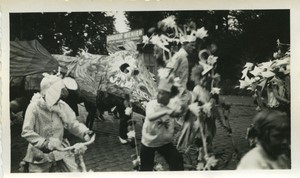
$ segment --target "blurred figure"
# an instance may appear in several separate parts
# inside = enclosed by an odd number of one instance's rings
[[[290,154],[290,121],[289,117],[285,114],[278,111],[269,110],[265,110],[258,113],[254,118],[252,127],[249,132],[251,133],[252,139],[256,139],[256,144],[254,148],[247,153],[241,160],[237,168],[238,169],[291,169]]]
[[[168,63],[166,67],[171,69],[172,71],[172,75],[174,75],[174,78],[179,77],[180,79],[180,83],[185,89],[187,86],[187,84],[189,76],[189,68],[188,55],[191,55],[195,49],[195,44],[196,46],[195,40],[196,39],[191,37],[187,37],[182,41],[182,45],[178,52],[175,53]]]
[[[119,139],[122,144],[124,144],[128,142],[128,134],[127,136],[128,128],[128,121],[131,120],[132,116],[132,103],[131,103],[129,94],[124,94],[124,100],[122,104],[119,109],[120,118],[119,131]]]
[[[146,115],[145,120],[142,131],[141,152],[140,156],[141,160],[141,171],[152,171],[154,167],[154,159],[156,151],[160,153],[166,160],[168,164],[171,171],[176,171],[183,170],[183,160],[182,156],[175,147],[172,142],[174,137],[174,129],[175,117],[177,117],[177,113],[168,106],[170,99],[178,93],[172,95],[172,91],[173,85],[165,79],[161,79],[159,83],[157,99],[155,100],[151,100],[146,106]]]

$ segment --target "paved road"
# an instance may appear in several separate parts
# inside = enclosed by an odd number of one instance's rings
[[[93,170],[94,172],[115,171],[133,171],[132,158],[131,156],[135,154],[135,148],[128,144],[124,145],[120,144],[118,137],[118,132],[119,120],[113,118],[107,114],[105,115],[106,121],[95,121],[94,130],[97,136],[94,144],[90,145],[84,156],[85,162],[88,170]],[[221,128],[219,123],[217,123],[217,134],[214,140],[214,148],[216,156],[219,160],[218,169],[225,170],[231,170],[236,168],[236,162],[232,161],[226,162],[226,160],[233,160],[231,158],[233,151],[232,139],[237,146],[239,152],[241,156],[249,150],[245,137],[246,129],[249,125],[253,116],[256,112],[251,97],[245,97],[227,96],[225,100],[232,104],[230,118],[230,122],[233,132],[233,139],[227,135],[225,131]],[[26,141],[20,137],[21,127],[21,122],[17,122],[11,126],[11,172],[18,172],[19,163],[25,154],[27,145]],[[134,116],[140,119],[136,126],[138,143],[140,143],[142,121],[142,117],[136,114]],[[156,157],[156,161],[162,164],[165,170],[169,170],[164,160],[158,154]],[[79,120],[83,121],[86,115],[85,109],[81,107]],[[71,143],[75,143],[80,141],[79,139],[67,134]],[[196,156],[192,155],[193,159]],[[187,157],[184,158],[187,162]]]

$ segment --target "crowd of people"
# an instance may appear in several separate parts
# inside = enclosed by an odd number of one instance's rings
[[[158,91],[157,98],[149,101],[145,106],[146,113],[142,128],[142,135],[137,165],[140,171],[152,171],[155,165],[154,160],[156,152],[160,153],[165,159],[171,171],[183,171],[184,167],[182,152],[186,151],[193,143],[197,146],[198,152],[196,170],[209,170],[214,169],[218,162],[214,154],[213,143],[216,132],[216,120],[224,121],[224,110],[229,109],[219,97],[220,91],[218,84],[221,76],[216,72],[217,57],[213,55],[213,50],[206,46],[199,46],[198,42],[207,36],[207,32],[203,29],[190,29],[188,33],[171,23],[174,18],[170,17],[160,22],[160,29],[164,26],[176,30],[175,36],[171,38],[166,34],[154,32],[148,40],[155,45],[155,56],[161,65],[157,75]],[[33,96],[25,115],[22,135],[29,143],[26,155],[23,161],[23,169],[29,172],[42,172],[79,171],[74,158],[74,153],[70,151],[57,151],[57,148],[67,147],[71,144],[64,138],[64,128],[85,141],[89,141],[92,131],[83,124],[78,122],[75,114],[61,98],[67,92],[66,88],[76,89],[76,87],[65,83],[61,77],[54,75],[46,75],[41,83],[41,91]],[[252,126],[248,131],[248,137],[251,142],[251,150],[243,157],[236,169],[287,169],[291,167],[290,156],[290,119],[289,110],[282,110],[272,107],[261,110],[254,118]],[[134,147],[138,146],[135,138],[135,124],[132,118],[132,105],[129,94],[125,94],[122,106],[119,110],[120,119],[119,132],[119,139],[122,144],[135,141]],[[275,78],[272,84],[268,85],[279,102],[285,102],[289,104],[289,100],[280,98],[281,89],[274,91],[274,85],[280,81]],[[191,70],[188,57],[195,51],[199,53],[198,62]],[[78,145],[75,152],[84,152],[87,148],[83,145]],[[188,81],[192,81],[194,85],[191,91],[187,88]],[[223,124],[226,131],[231,132],[229,125]],[[208,54],[205,58],[203,52]],[[162,43],[164,39],[166,43]]]
[[[193,28],[181,30],[176,24],[172,16],[159,22],[157,33],[153,33],[150,38],[145,41],[149,41],[155,45],[155,56],[158,60],[160,65],[158,72],[159,93],[156,100],[150,101],[146,107],[146,116],[142,134],[141,165],[141,170],[153,170],[154,151],[158,151],[165,158],[171,170],[183,170],[182,156],[178,153],[187,150],[191,144],[196,144],[198,148],[198,154],[196,170],[208,170],[213,169],[217,165],[218,161],[215,157],[212,144],[216,133],[216,119],[219,119],[221,123],[228,118],[224,115],[224,111],[229,109],[225,101],[220,101],[219,95],[221,90],[218,85],[220,81],[220,75],[216,73],[217,57],[213,55],[215,49],[213,44],[209,44],[203,45],[207,36],[207,32],[204,28],[197,29]],[[287,169],[291,167],[290,156],[290,114],[289,85],[289,59],[286,54],[283,59],[277,59],[273,62],[258,64],[258,69],[254,68],[257,73],[250,73],[254,76],[253,83],[247,81],[240,85],[251,86],[258,93],[257,86],[267,87],[268,92],[268,103],[266,107],[254,117],[252,126],[248,129],[248,139],[252,142],[251,149],[241,160],[237,167],[239,169]],[[195,51],[199,54],[196,65],[190,70],[188,57]],[[174,137],[176,131],[180,133],[176,141],[176,149],[172,144]],[[232,131],[230,126],[223,123],[222,125],[230,134]],[[188,90],[188,81],[193,81],[194,83],[192,90]],[[248,68],[248,72],[252,70],[254,65]],[[175,163],[170,161],[170,157],[174,158]],[[174,90],[177,90],[177,94],[174,94]],[[181,41],[178,46],[177,40]]]

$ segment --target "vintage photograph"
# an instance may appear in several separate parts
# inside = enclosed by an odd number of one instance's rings
[[[101,172],[186,171],[252,170],[291,169],[291,102],[290,73],[291,33],[290,9],[224,9],[222,10],[178,10],[156,11],[107,11],[9,12],[9,90],[10,124],[10,173]]]

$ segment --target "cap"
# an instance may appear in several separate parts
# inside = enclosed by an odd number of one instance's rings
[[[172,89],[173,84],[168,81],[170,80],[164,79],[160,79],[158,87],[159,90],[163,90],[169,92],[171,92],[171,87]]]

